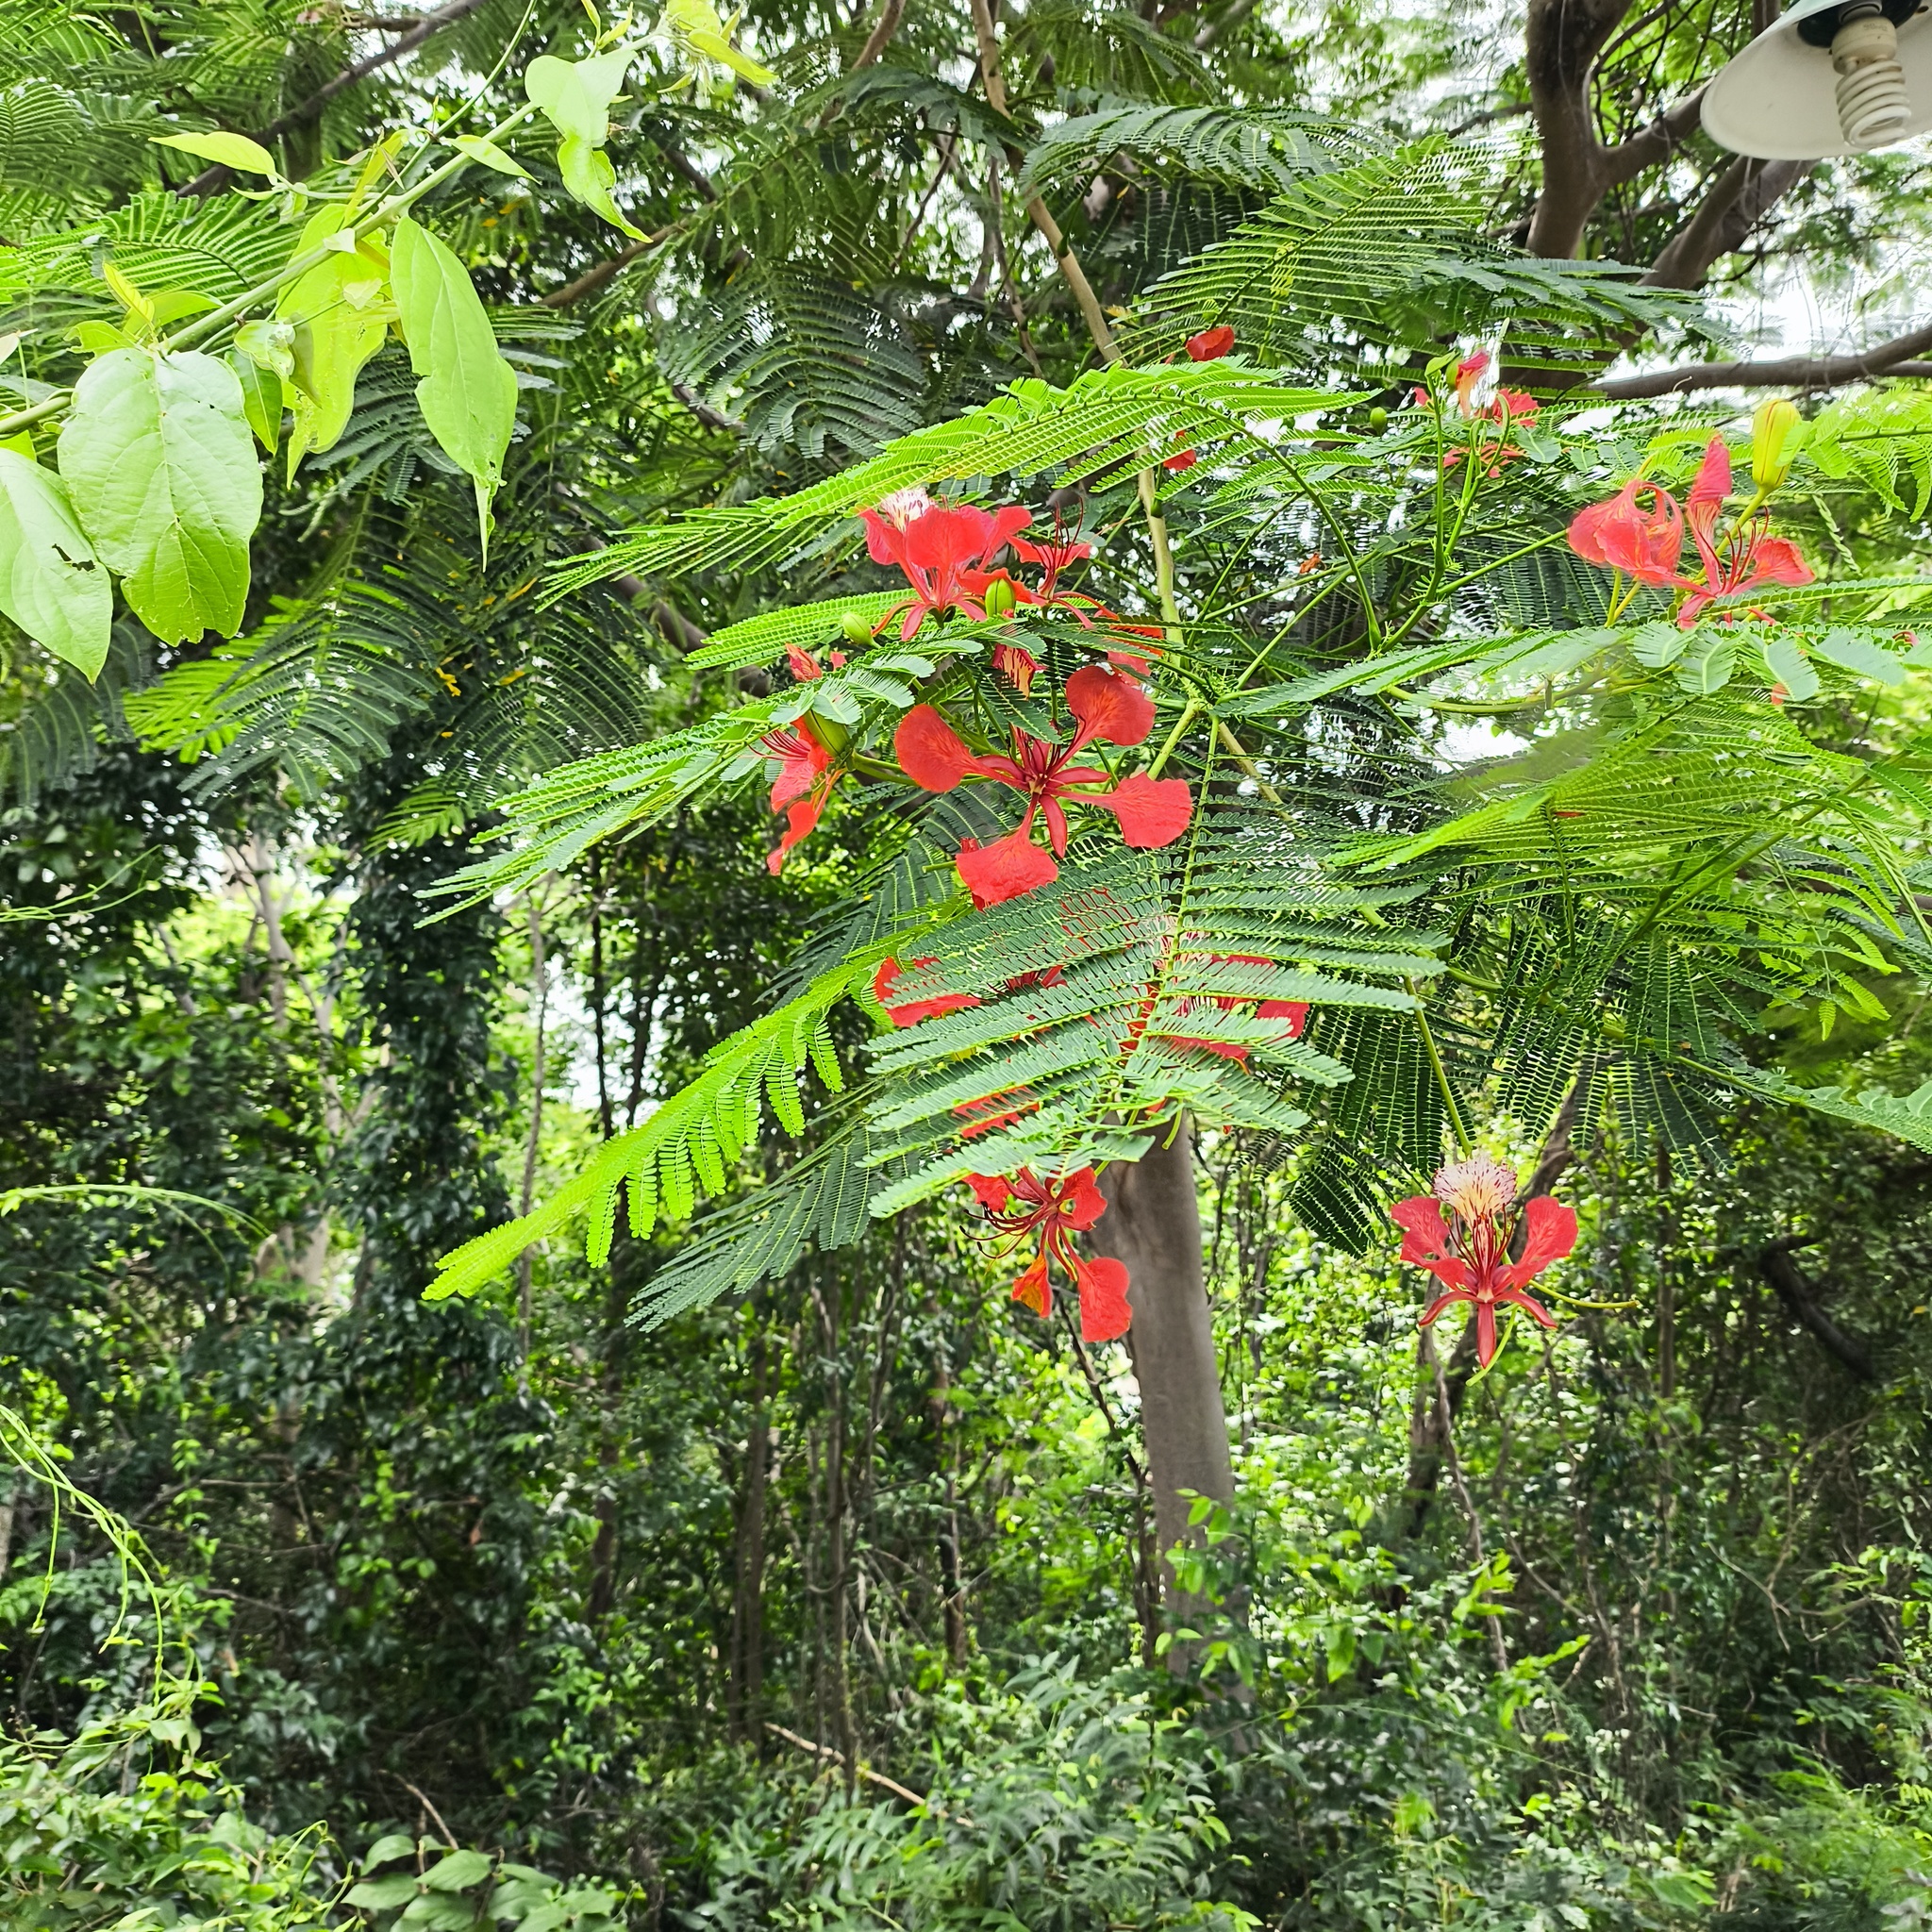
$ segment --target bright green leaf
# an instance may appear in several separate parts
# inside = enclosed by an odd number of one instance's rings
[[[474,135],[459,135],[452,138],[450,144],[470,158],[498,173],[525,179],[531,178],[525,169],[499,145],[482,137]]]
[[[294,375],[293,344],[295,333],[294,326],[285,322],[255,320],[240,325],[235,333],[235,346],[245,357],[287,381]]]
[[[392,313],[385,299],[388,263],[376,243],[366,238],[359,241],[343,227],[344,210],[332,207],[319,211],[307,225],[297,247],[298,256],[326,245],[332,252],[285,291],[276,308],[280,319],[294,325],[291,347],[294,422],[289,442],[288,463],[291,475],[303,454],[329,450],[341,436],[353,407],[357,375],[380,345]]]
[[[1905,682],[1906,673],[1896,658],[1847,628],[1837,627],[1825,633],[1813,647],[1817,655],[1850,671],[1895,687]]]
[[[1705,628],[1692,633],[1690,648],[1673,667],[1673,676],[1681,689],[1694,695],[1708,695],[1725,687],[1736,670],[1736,641],[1727,629]]]
[[[278,173],[275,156],[261,144],[243,135],[221,130],[154,137],[155,143],[174,147],[208,162],[242,171],[273,175]]]
[[[502,463],[515,426],[517,387],[513,371],[498,351],[490,322],[465,267],[441,242],[406,215],[397,225],[391,253],[391,284],[400,322],[419,381],[416,393],[425,421],[443,452],[474,479],[486,547],[491,499],[502,481]]]
[[[347,1894],[347,1904],[373,1910],[391,1909],[416,1896],[419,1884],[414,1874],[406,1873],[359,1883]]]
[[[558,164],[567,192],[625,233],[641,240],[642,236],[620,211],[612,195],[615,170],[602,147],[608,135],[608,112],[611,102],[621,91],[635,53],[629,48],[621,48],[574,63],[546,54],[532,61],[525,75],[525,92],[549,119],[559,136]]]
[[[127,604],[159,640],[169,644],[195,640],[209,626],[232,637],[241,625],[249,582],[249,539],[259,519],[263,487],[238,378],[226,364],[208,355],[119,348],[92,363],[80,375],[58,442],[58,461],[77,517],[100,558],[123,579]]]
[[[364,1857],[360,1868],[365,1874],[398,1857],[413,1856],[417,1848],[417,1840],[408,1834],[391,1833],[379,1838]]]
[[[552,123],[560,137],[601,147],[608,136],[608,107],[623,89],[635,51],[623,47],[578,61],[570,61],[546,54],[531,61],[525,75],[525,93]]]
[[[492,1861],[484,1854],[473,1849],[463,1849],[448,1853],[425,1873],[424,1881],[431,1890],[445,1892],[462,1890],[475,1885],[490,1874]]]
[[[108,649],[112,607],[111,584],[75,516],[67,490],[58,476],[14,452],[0,449],[0,608],[31,637],[92,678],[98,675]]]
[[[558,143],[558,160],[564,186],[574,197],[625,233],[638,240],[646,239],[620,209],[612,194],[615,179],[614,167],[605,150],[567,138]]]
[[[282,378],[275,370],[261,366],[239,349],[232,352],[229,359],[242,387],[245,417],[253,433],[266,451],[273,455],[278,441],[284,404]]]
[[[1807,702],[1819,694],[1820,681],[1808,660],[1790,638],[1774,634],[1759,640],[1759,652],[1772,681],[1782,685],[1790,699],[1798,703]]]

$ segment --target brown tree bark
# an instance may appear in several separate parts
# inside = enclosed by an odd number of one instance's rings
[[[1191,1491],[1224,1504],[1233,1501],[1234,1486],[1229,1436],[1205,1281],[1199,1207],[1193,1173],[1191,1125],[1184,1118],[1171,1139],[1136,1163],[1114,1163],[1101,1182],[1109,1205],[1091,1233],[1095,1249],[1126,1264],[1133,1321],[1128,1339],[1137,1380],[1164,1587],[1171,1610],[1183,1621],[1197,1605],[1178,1591],[1165,1551],[1200,1537],[1190,1528]],[[1186,1660],[1169,1653],[1176,1669]]]
[[[735,1739],[756,1740],[759,1735],[763,1660],[762,1597],[765,1557],[766,1493],[770,1461],[770,1427],[766,1406],[766,1349],[762,1332],[754,1339],[752,1366],[752,1412],[746,1441],[744,1489],[737,1526],[729,1697],[730,1730]]]

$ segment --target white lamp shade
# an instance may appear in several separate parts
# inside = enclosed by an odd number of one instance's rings
[[[1800,0],[1775,25],[1757,37],[1719,73],[1705,92],[1702,108],[1703,129],[1721,146],[1742,155],[1772,158],[1818,158],[1857,152],[1841,129],[1835,96],[1836,77],[1828,47],[1811,44],[1800,33],[1801,23],[1815,15],[1834,16],[1842,0]],[[1898,60],[1903,71],[1910,115],[1905,125],[1886,136],[1888,142],[1903,140],[1932,127],[1932,12],[1917,11],[1897,26]]]

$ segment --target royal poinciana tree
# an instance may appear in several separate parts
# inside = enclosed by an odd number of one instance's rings
[[[1525,75],[1536,148],[1389,136],[1282,112],[1281,26],[1234,6],[1084,17],[886,7],[858,27],[776,23],[753,61],[708,8],[680,0],[651,26],[467,50],[479,81],[432,126],[324,165],[309,140],[343,96],[473,10],[449,7],[242,135],[157,81],[136,162],[119,120],[86,221],[49,216],[1,270],[30,334],[0,471],[0,608],[71,666],[160,679],[130,711],[147,741],[208,759],[211,783],[274,768],[313,798],[443,694],[468,704],[394,834],[424,837],[501,801],[509,844],[447,885],[457,899],[520,889],[723,785],[769,786],[776,867],[839,825],[850,891],[753,1024],[555,1197],[451,1257],[439,1291],[475,1289],[583,1210],[591,1251],[727,1196],[637,1306],[644,1321],[750,1286],[941,1192],[975,1202],[1028,1307],[1130,1352],[1162,1545],[1233,1481],[1201,1259],[1192,1141],[1239,1133],[1255,1159],[1296,1164],[1296,1210],[1318,1235],[1359,1248],[1391,1237],[1472,1315],[1462,1372],[1486,1361],[1574,1229],[1549,1205],[1524,1218],[1485,1158],[1526,1144],[1532,1203],[1588,1136],[1707,1145],[1712,1107],[1740,1092],[1794,1099],[1932,1144],[1923,1101],[1795,1091],[1749,1048],[1769,1018],[1884,1013],[1868,982],[1923,945],[1912,863],[1929,796],[1892,691],[1917,675],[1916,579],[1859,570],[1884,517],[1920,512],[1927,418],[1916,388],[1861,391],[1818,410],[1605,422],[1601,403],[1766,375],[1716,364],[1604,379],[1618,353],[1701,322],[1682,294],[1765,227],[1800,172],[1717,157],[1696,131],[1696,88],[1753,21],[1694,8],[1530,6]],[[264,495],[258,443],[289,491],[336,453],[313,514],[354,506],[312,597],[251,612],[249,554]],[[557,319],[593,303],[598,357],[718,443],[615,432],[573,442]],[[637,702],[626,608],[730,686],[676,730]],[[462,478],[462,521],[395,541],[396,508],[429,470]],[[741,1194],[737,1167],[767,1104],[797,1151]],[[1767,372],[1783,383],[1912,368],[1910,335],[1850,366]],[[841,1052],[832,1018],[845,1004],[874,1037]],[[73,58],[131,62],[105,25]],[[1494,129],[1526,103],[1506,91],[1472,114]],[[41,75],[48,113],[95,111]]]

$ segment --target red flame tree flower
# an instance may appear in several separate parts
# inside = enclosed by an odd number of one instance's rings
[[[950,506],[926,504],[923,491],[909,491],[858,513],[868,528],[868,553],[875,563],[898,565],[911,588],[911,594],[878,619],[879,629],[903,613],[900,638],[909,641],[929,616],[962,615],[977,621],[987,618],[983,594],[994,579],[991,565],[1010,538],[1032,522],[1029,510],[1010,504],[991,512],[971,505]]]
[[[957,856],[959,874],[980,908],[1024,895],[1058,878],[1057,858],[1067,850],[1066,803],[1076,803],[1110,812],[1118,819],[1124,842],[1138,849],[1162,848],[1181,837],[1191,818],[1191,794],[1183,779],[1158,780],[1141,773],[1114,785],[1107,770],[1074,762],[1083,748],[1098,740],[1128,748],[1143,741],[1153,726],[1154,703],[1134,680],[1093,664],[1073,673],[1065,687],[1067,706],[1079,725],[1070,742],[1059,746],[1013,729],[1013,756],[975,756],[934,706],[921,704],[905,714],[893,741],[901,768],[922,790],[948,792],[971,776],[990,780],[1019,791],[1026,801],[1024,816],[1015,832],[984,847],[967,840]],[[1045,852],[1031,841],[1037,817],[1045,817],[1053,851]]]
[[[1757,497],[1722,537],[1718,529],[1732,485],[1729,453],[1721,437],[1710,440],[1684,507],[1661,485],[1633,478],[1615,497],[1584,508],[1573,520],[1567,538],[1576,555],[1631,579],[1627,591],[1613,594],[1607,621],[1613,621],[1640,587],[1672,588],[1687,592],[1676,616],[1680,626],[1690,628],[1711,602],[1767,586],[1803,586],[1814,577],[1793,542],[1769,535],[1769,517]],[[1699,558],[1701,573],[1696,578],[1677,574],[1687,526]]]
[[[1014,1283],[1011,1295],[1044,1319],[1051,1314],[1050,1262],[1057,1262],[1072,1279],[1079,1301],[1081,1340],[1090,1343],[1111,1340],[1124,1333],[1131,1324],[1131,1310],[1125,1297],[1130,1276],[1124,1263],[1108,1257],[1085,1261],[1075,1250],[1072,1235],[1091,1229],[1108,1208],[1091,1167],[1043,1181],[1026,1167],[1008,1176],[968,1175],[968,1183],[978,1199],[990,1224],[1002,1235],[1019,1238],[1039,1234],[1038,1255]]]
[[[1442,1283],[1445,1291],[1422,1313],[1419,1325],[1429,1327],[1451,1305],[1469,1303],[1476,1334],[1478,1364],[1486,1369],[1498,1350],[1497,1309],[1503,1307],[1520,1307],[1546,1329],[1556,1327],[1556,1318],[1524,1289],[1525,1284],[1574,1250],[1578,1224],[1574,1209],[1541,1194],[1529,1200],[1524,1211],[1524,1241],[1521,1261],[1507,1257],[1518,1184],[1513,1170],[1485,1156],[1476,1156],[1442,1167],[1434,1177],[1433,1193],[1406,1199],[1390,1209],[1391,1219],[1404,1230],[1400,1259],[1425,1269]]]
[[[768,868],[774,875],[780,873],[791,850],[816,827],[840,773],[834,766],[834,753],[816,734],[808,713],[793,725],[768,733],[758,747],[776,768],[770,801],[772,811],[788,810],[788,822],[777,847],[767,858]]]

